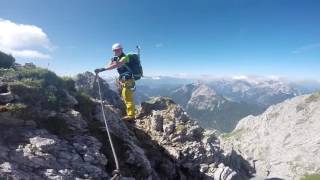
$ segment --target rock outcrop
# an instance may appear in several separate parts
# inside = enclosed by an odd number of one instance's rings
[[[75,87],[78,91],[83,92],[91,96],[92,97],[97,98],[99,97],[98,92],[98,87],[95,81],[100,81],[101,83],[101,93],[104,100],[116,107],[120,109],[124,110],[124,105],[120,97],[115,91],[111,90],[108,83],[100,78],[101,77],[96,77],[93,73],[89,72],[84,72],[86,73],[78,74],[75,78]]]
[[[1,151],[0,156],[0,177],[6,179],[94,179],[100,179],[110,177],[105,168],[108,162],[106,157],[101,150],[102,148],[102,143],[90,133],[89,122],[81,113],[74,109],[80,104],[77,99],[66,89],[61,89],[57,85],[61,83],[60,79],[50,72],[45,70],[33,68],[27,72],[34,75],[33,80],[26,81],[27,74],[20,77],[26,70],[1,70],[2,76],[0,82],[1,86],[0,99],[0,147]],[[42,84],[31,84],[39,81],[44,82],[48,80],[48,76],[53,81]]]
[[[320,174],[320,136],[319,132],[320,126],[320,93],[314,93],[316,94],[299,96],[270,107],[261,115],[256,117],[249,116],[241,120],[234,131],[228,134],[223,135],[222,138],[226,147],[235,149],[243,155],[255,167],[257,176],[268,178],[299,179],[303,176],[309,174]]]
[[[49,71],[37,68],[30,68],[26,71],[22,66],[20,70],[1,70],[0,91],[0,178],[21,179],[109,179],[115,166],[104,124],[99,100],[95,98],[95,92],[91,89],[93,73],[87,73],[78,76],[75,82],[61,79]],[[189,118],[184,111],[171,100],[164,98],[157,98],[143,104],[136,124],[127,124],[120,120],[122,113],[122,107],[120,99],[115,92],[111,91],[103,80],[99,78],[104,89],[104,95],[103,107],[119,161],[121,176],[125,179],[247,179],[251,176],[252,168],[247,161],[233,151],[225,151],[220,148],[220,143],[214,131],[205,130]]]
[[[155,98],[143,103],[142,102],[141,116],[136,124],[137,128],[141,131],[148,134],[152,140],[156,142],[163,150],[167,154],[173,159],[176,167],[186,173],[184,176],[192,179],[247,179],[250,177],[252,169],[246,161],[245,161],[233,151],[227,152],[220,148],[220,143],[214,130],[206,130],[199,126],[197,122],[190,119],[190,117],[183,111],[181,107],[168,98]],[[172,167],[168,167],[165,171],[172,172]]]

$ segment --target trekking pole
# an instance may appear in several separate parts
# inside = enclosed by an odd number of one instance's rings
[[[120,171],[118,159],[115,151],[111,136],[109,130],[109,129],[106,118],[105,113],[104,106],[103,106],[101,90],[98,73],[97,72],[95,77],[94,84],[96,81],[98,85],[98,89],[100,101],[101,109],[107,133],[109,141],[112,151],[116,167],[116,171],[115,169],[112,173],[113,177],[112,176],[111,180],[120,180],[120,175],[121,177]]]

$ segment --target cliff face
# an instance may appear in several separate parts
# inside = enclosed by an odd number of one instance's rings
[[[319,132],[320,126],[320,93],[314,93],[316,94],[299,96],[270,107],[261,116],[249,116],[241,120],[234,131],[223,136],[223,141],[225,141],[227,146],[237,149],[247,159],[253,162],[256,169],[256,175],[264,177],[276,177],[286,179],[299,179],[303,176],[309,174],[320,174],[320,136]]]
[[[87,97],[78,95],[74,88],[68,88],[69,80],[62,80],[53,73],[43,69],[33,68],[22,68],[15,70],[1,70],[0,89],[0,147],[1,151],[0,156],[0,178],[27,179],[73,179],[77,178],[90,179],[109,177],[105,167],[109,162],[101,150],[103,145],[99,140],[90,133],[90,123],[84,115],[79,112],[77,107],[81,103],[78,101]]]
[[[220,146],[220,143],[214,131],[204,129],[188,117],[181,107],[174,103],[171,99],[158,97],[143,103],[139,119],[137,120],[136,127],[137,130],[146,134],[168,155],[174,160],[174,163],[182,179],[188,178],[195,179],[247,179],[251,176],[252,169],[246,161],[245,161],[233,151],[227,152],[223,151]],[[168,171],[173,168],[169,168]]]
[[[110,147],[104,126],[99,101],[95,98],[95,89],[93,85],[94,75],[89,73],[80,74],[74,81],[69,79],[62,79],[49,71],[37,68],[31,68],[27,69],[23,67],[15,70],[1,70],[0,87],[0,178],[27,179],[108,179],[115,167]],[[122,179],[246,179],[252,174],[252,169],[249,164],[233,151],[226,152],[221,149],[219,141],[214,131],[205,130],[189,118],[182,109],[169,99],[163,98],[156,98],[142,104],[136,124],[127,124],[119,119],[123,113],[123,105],[118,95],[109,89],[107,83],[100,79],[103,85],[104,107],[121,168]]]

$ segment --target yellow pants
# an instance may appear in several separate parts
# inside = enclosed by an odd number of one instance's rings
[[[134,118],[135,116],[135,108],[134,99],[133,90],[131,89],[134,85],[134,80],[130,79],[129,80],[125,80],[121,82],[121,95],[123,99],[126,106],[126,110],[127,116],[131,117],[129,118]]]

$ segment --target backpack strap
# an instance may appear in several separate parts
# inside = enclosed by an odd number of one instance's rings
[[[126,68],[127,68],[128,71],[133,74],[133,72],[131,68],[126,64],[126,63],[122,65]]]

